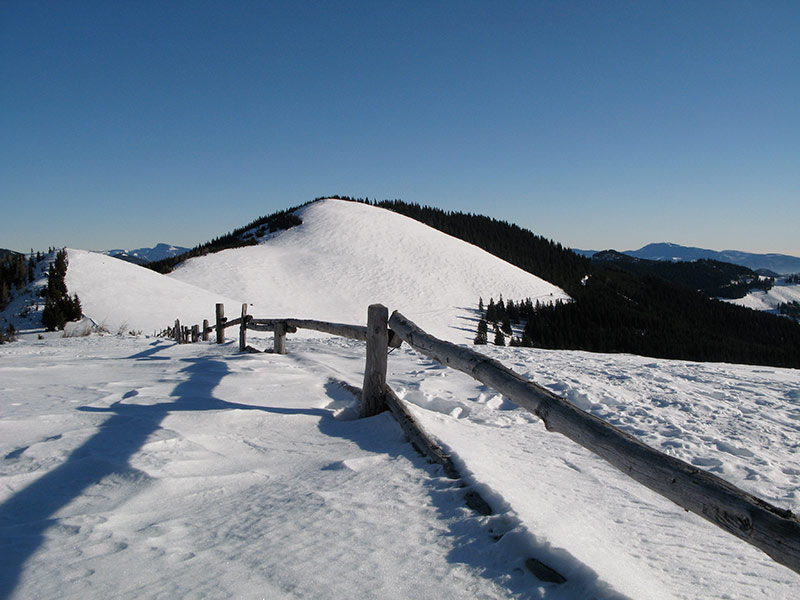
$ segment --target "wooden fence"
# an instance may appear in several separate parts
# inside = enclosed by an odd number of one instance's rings
[[[499,362],[471,349],[440,340],[426,332],[395,310],[389,319],[387,307],[376,305],[369,306],[367,327],[300,319],[256,319],[247,314],[247,305],[243,305],[241,317],[226,321],[222,304],[216,304],[216,324],[182,328],[179,322],[165,332],[180,342],[207,340],[209,332],[216,331],[216,343],[224,343],[224,328],[239,325],[239,347],[241,351],[253,350],[246,345],[246,329],[274,332],[274,353],[286,354],[286,334],[305,328],[366,342],[366,363],[361,399],[361,416],[371,416],[388,409],[393,413],[415,445],[442,465],[449,476],[458,477],[453,464],[432,439],[428,437],[386,383],[387,355],[390,347],[399,347],[403,341],[417,351],[447,366],[463,372],[507,397],[542,420],[547,430],[560,433],[594,453],[633,479],[683,508],[696,514],[763,551],[777,562],[800,574],[800,520],[791,511],[782,509],[746,492],[715,475],[652,448],[607,422],[576,407],[567,400],[524,378]]]

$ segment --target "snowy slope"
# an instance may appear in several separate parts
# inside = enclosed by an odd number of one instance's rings
[[[424,424],[453,455],[469,486],[462,488],[418,456],[388,415],[351,421],[353,401],[331,378],[360,384],[364,344],[336,339],[289,339],[289,355],[237,354],[234,343],[182,345],[140,337],[96,336],[75,339],[27,340],[0,348],[0,598],[53,598],[389,598],[708,599],[795,599],[800,577],[753,548],[652,493],[561,436],[546,432],[534,417],[463,374],[445,369],[403,347],[390,355],[388,380]],[[784,507],[799,510],[800,371],[648,359],[630,356],[489,347],[484,351],[652,445],[712,471]],[[546,562],[569,579],[561,586],[539,583],[523,566],[530,557]],[[483,517],[465,507],[464,496],[474,486],[491,503],[496,515]]]
[[[381,208],[339,200],[324,200],[299,209],[303,224],[272,237],[261,245],[230,250],[190,260],[171,274],[173,278],[253,304],[251,314],[266,317],[295,317],[364,324],[368,304],[382,303],[392,310],[397,309],[437,336],[454,341],[469,341],[474,337],[477,324],[469,313],[481,296],[487,304],[490,297],[500,294],[513,299],[531,298],[546,301],[568,297],[560,289],[480,249],[406,217]]]
[[[388,381],[453,457],[468,483],[464,489],[418,456],[388,415],[353,422],[354,401],[334,380],[361,385],[364,345],[310,333],[288,337],[288,356],[237,354],[234,343],[181,345],[143,337],[113,336],[66,339],[23,334],[22,341],[0,347],[0,598],[343,598],[753,599],[794,599],[800,577],[751,547],[645,489],[563,437],[548,433],[534,417],[465,375],[447,369],[403,347],[390,355]],[[214,303],[254,302],[251,314],[363,322],[366,305],[377,300],[398,309],[437,335],[467,342],[474,333],[474,301],[502,291],[506,297],[558,297],[559,290],[474,248],[403,217],[364,205],[327,200],[304,208],[304,225],[278,234],[264,244],[192,260],[171,278],[98,254],[70,250],[67,285],[81,296],[85,313],[110,328],[159,329],[179,316],[187,324],[212,316]],[[480,350],[656,448],[711,471],[781,507],[800,513],[800,370],[659,360],[641,357],[486,346]],[[567,576],[565,585],[541,584],[524,566],[528,558],[539,559]],[[475,487],[489,501],[496,514],[482,517],[465,507],[464,495]],[[257,347],[269,346],[269,334],[252,334]]]
[[[728,301],[732,303],[753,309],[771,312],[776,312],[779,305],[783,303],[800,302],[800,284],[787,284],[783,279],[784,283],[777,283],[769,291],[757,290],[749,292],[745,297]]]
[[[215,302],[224,302],[232,306],[242,303],[223,294],[212,293],[193,285],[170,278],[140,266],[98,253],[68,249],[68,268],[65,280],[70,294],[78,293],[84,314],[113,333],[119,330],[130,330],[148,333],[161,330],[180,318],[185,325],[199,324],[204,319],[213,320]]]

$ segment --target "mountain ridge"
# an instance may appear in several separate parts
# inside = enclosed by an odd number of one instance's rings
[[[122,249],[111,249],[101,253],[137,264],[142,265],[162,260],[182,254],[190,250],[189,248],[163,243],[158,243],[153,247],[144,247],[132,250]]]
[[[637,250],[627,250],[620,253],[633,257],[651,260],[676,262],[708,259],[740,265],[756,271],[761,270],[768,270],[780,275],[787,275],[800,272],[800,257],[777,253],[753,253],[736,250],[729,250],[717,251],[698,247],[684,246],[669,242],[650,243]],[[576,253],[590,258],[594,255],[603,251],[574,249]]]

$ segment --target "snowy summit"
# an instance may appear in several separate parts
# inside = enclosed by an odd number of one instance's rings
[[[438,337],[464,343],[474,338],[477,321],[471,314],[481,296],[487,304],[493,294],[504,294],[506,298],[539,300],[545,302],[569,298],[561,289],[488,253],[409,218],[381,208],[331,198],[299,209],[303,224],[270,236],[259,245],[233,249],[191,259],[167,276],[91,253],[71,251],[66,285],[81,298],[85,313],[97,322],[106,321],[114,331],[125,321],[128,327],[147,332],[161,329],[180,317],[184,323],[197,322],[212,315],[214,302],[225,302],[229,317],[244,302],[252,305],[247,313],[260,317],[297,317],[348,323],[365,324],[367,305],[379,303],[400,311]]]

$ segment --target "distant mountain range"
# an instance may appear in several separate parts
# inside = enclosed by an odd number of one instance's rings
[[[149,248],[141,248],[133,250],[115,249],[105,251],[104,254],[136,264],[142,265],[172,257],[188,251],[188,248],[161,243],[158,243],[155,247]]]
[[[695,247],[687,247],[672,243],[653,243],[636,250],[623,251],[622,254],[638,258],[660,261],[693,261],[701,259],[709,259],[744,266],[755,271],[770,271],[775,274],[782,275],[800,273],[800,258],[788,255],[772,253],[768,254],[760,254],[731,250],[717,251]],[[591,257],[599,252],[592,250],[582,250],[574,249],[575,252],[584,256]]]

